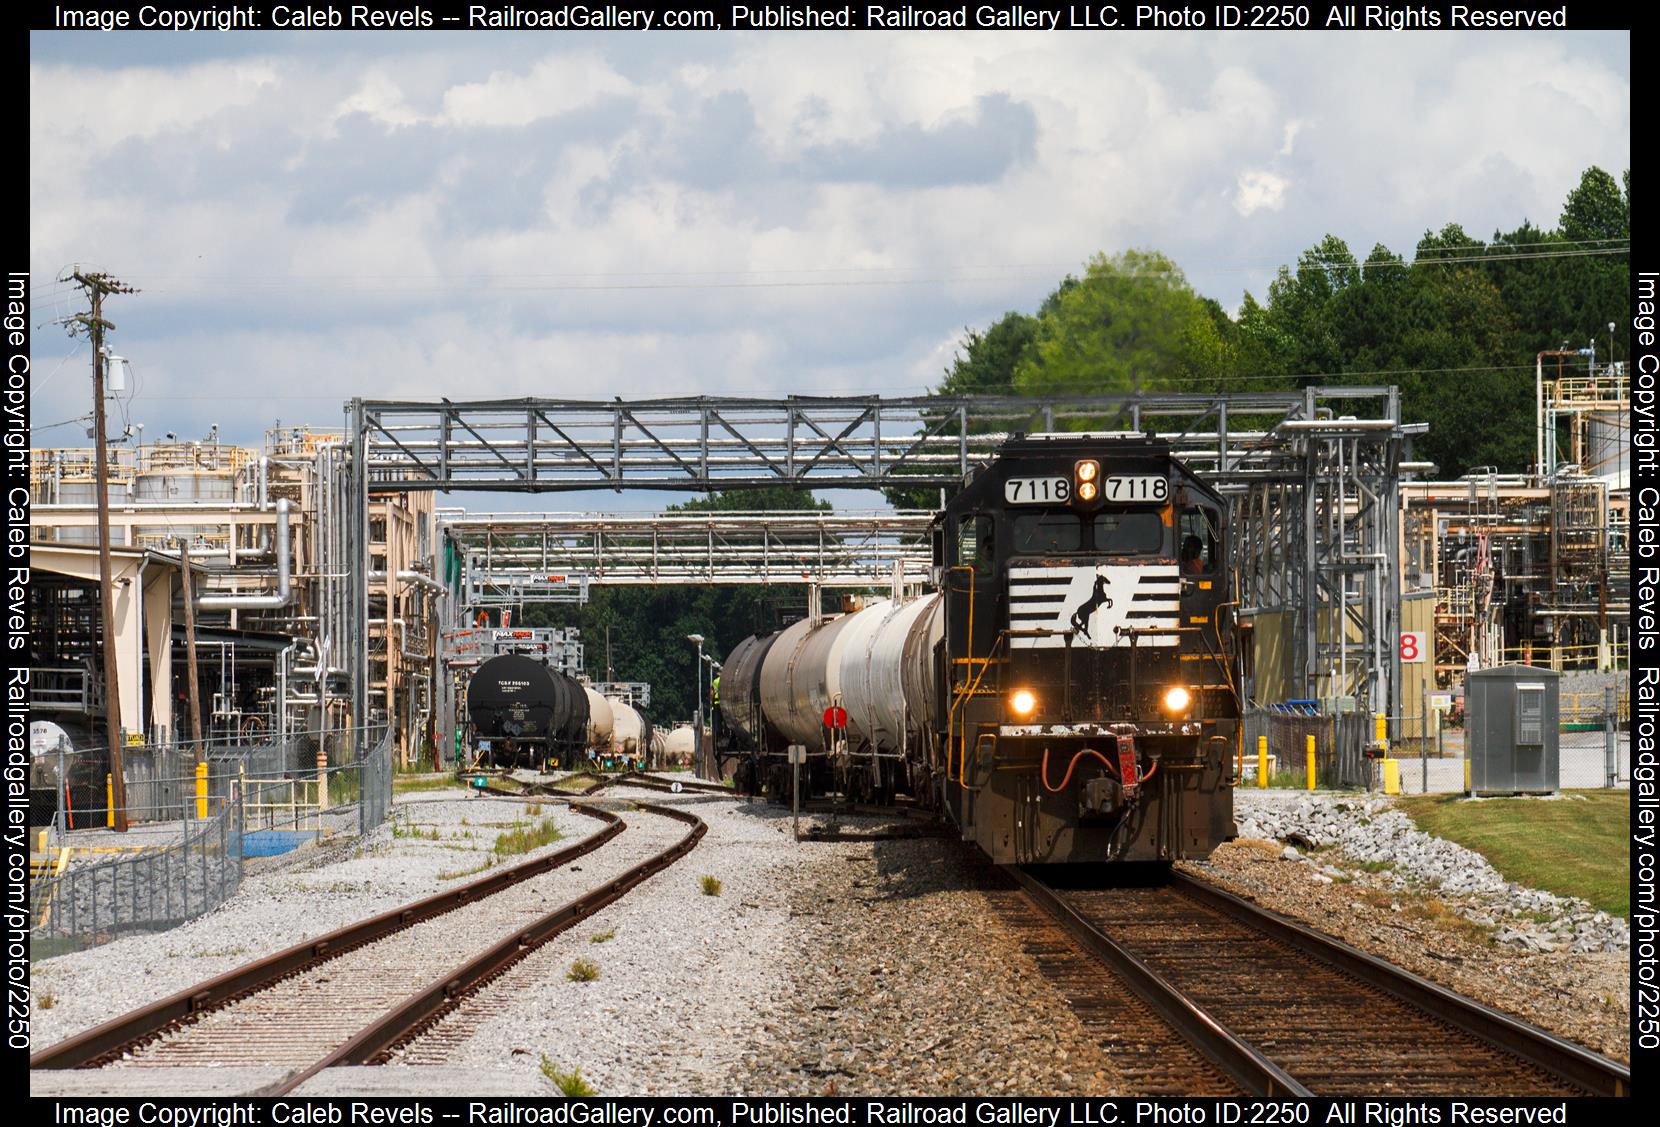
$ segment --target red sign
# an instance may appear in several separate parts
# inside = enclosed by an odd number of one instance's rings
[[[832,706],[823,711],[823,725],[832,729],[842,729],[846,727],[848,719],[847,711],[839,706]]]

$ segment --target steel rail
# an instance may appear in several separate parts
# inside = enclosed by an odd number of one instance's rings
[[[1174,873],[1172,882],[1177,891],[1248,926],[1322,960],[1348,974],[1442,1020],[1462,1032],[1520,1058],[1555,1077],[1597,1096],[1630,1096],[1630,1068],[1475,1001],[1273,911],[1251,903],[1188,874]]]
[[[708,830],[705,821],[684,810],[638,803],[636,808],[686,823],[692,827],[678,842],[598,887],[569,902],[487,950],[439,981],[433,982],[321,1060],[260,1093],[273,1096],[288,1093],[318,1072],[333,1066],[375,1063],[435,1022],[468,995],[488,984],[544,943],[616,901],[633,888],[691,851]]]
[[[1315,1095],[1254,1046],[1243,1040],[1149,966],[1104,933],[1046,885],[1019,866],[1005,865],[1004,869],[1038,908],[1055,920],[1088,951],[1103,961],[1130,989],[1249,1095],[1267,1097],[1306,1097]]]
[[[174,1027],[187,1024],[209,1012],[343,954],[557,868],[601,847],[626,829],[624,821],[611,811],[572,802],[569,809],[607,823],[599,832],[568,847],[439,894],[427,897],[306,941],[213,978],[101,1024],[31,1055],[30,1069],[62,1069],[96,1067]]]

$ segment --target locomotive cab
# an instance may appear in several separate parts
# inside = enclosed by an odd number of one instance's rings
[[[953,498],[936,522],[935,551],[945,603],[939,757],[945,807],[965,835],[998,862],[1161,861],[1204,856],[1233,833],[1230,761],[1239,726],[1224,502],[1171,455],[1167,442],[1137,434],[1039,436],[1013,440]]]

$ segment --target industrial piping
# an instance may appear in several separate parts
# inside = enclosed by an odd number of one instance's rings
[[[288,606],[292,598],[290,568],[290,501],[286,498],[278,498],[276,505],[276,549],[278,573],[277,577],[278,585],[275,594],[258,595],[201,596],[196,599],[197,610],[254,610],[277,609]]]

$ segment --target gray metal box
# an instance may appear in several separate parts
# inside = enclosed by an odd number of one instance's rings
[[[1466,752],[1468,759],[1468,794],[1554,793],[1560,787],[1559,721],[1560,713],[1560,674],[1553,670],[1517,665],[1509,665],[1465,674]]]

